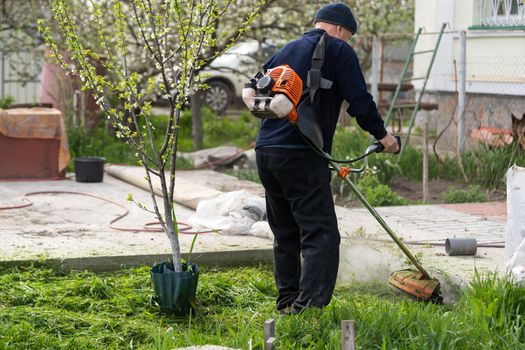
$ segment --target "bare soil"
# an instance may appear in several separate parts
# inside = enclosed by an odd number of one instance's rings
[[[422,201],[423,195],[422,182],[410,180],[399,176],[398,175],[390,185],[394,191],[411,202]],[[449,188],[453,187],[459,189],[468,187],[465,183],[455,182],[440,179],[437,179],[429,181],[429,204],[440,204],[445,203],[443,199],[443,195]],[[504,201],[506,198],[506,193],[504,190],[486,191],[489,201]]]
[[[397,175],[389,185],[393,191],[409,201],[409,203],[421,203],[423,198],[422,181],[414,181]],[[443,197],[444,193],[450,188],[453,187],[459,189],[469,187],[463,183],[450,181],[440,179],[437,179],[429,181],[429,197],[428,204],[445,204]],[[489,201],[506,201],[506,191],[504,190],[486,191]],[[336,204],[349,207],[357,207],[362,205],[358,200],[348,200],[348,198],[342,198],[339,196],[335,197]]]

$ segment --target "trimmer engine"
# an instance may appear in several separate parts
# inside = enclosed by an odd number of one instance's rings
[[[243,100],[253,115],[261,119],[270,118],[282,118],[287,117],[290,122],[297,123],[297,113],[296,108],[302,95],[303,89],[303,82],[296,72],[287,65],[281,65],[267,71],[264,75],[260,72],[245,85],[242,94]]]

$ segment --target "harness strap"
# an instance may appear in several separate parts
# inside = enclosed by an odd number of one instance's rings
[[[311,64],[311,68],[307,75],[307,88],[303,93],[309,92],[310,101],[313,103],[316,96],[316,92],[320,89],[330,89],[333,83],[333,82],[329,80],[322,77],[321,73],[321,69],[324,63],[325,57],[325,52],[327,44],[328,39],[326,33],[323,33],[318,42],[315,48],[312,58]]]

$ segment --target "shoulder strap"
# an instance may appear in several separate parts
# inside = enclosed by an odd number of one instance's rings
[[[319,88],[324,89],[330,89],[333,82],[322,77],[321,74],[321,69],[324,63],[326,47],[330,37],[324,32],[320,38],[315,48],[312,58],[310,71],[308,71],[307,80],[307,84],[310,101],[313,103],[317,92]]]

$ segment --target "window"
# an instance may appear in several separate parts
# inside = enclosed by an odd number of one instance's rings
[[[481,0],[481,27],[525,27],[525,0]]]

